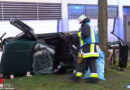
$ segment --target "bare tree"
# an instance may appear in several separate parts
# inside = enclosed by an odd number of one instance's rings
[[[100,48],[104,51],[106,58],[108,55],[108,49],[107,40],[108,42],[107,35],[108,37],[107,32],[107,22],[108,24],[107,20],[108,22],[107,17],[107,0],[98,0],[98,20],[99,34],[99,44]],[[109,65],[107,63],[106,61],[106,65]]]

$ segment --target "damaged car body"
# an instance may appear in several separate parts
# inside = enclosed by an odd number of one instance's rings
[[[66,34],[61,32],[57,33],[39,34],[34,34],[34,30],[30,27],[21,21],[17,19],[10,19],[10,23],[21,30],[22,31],[24,31],[12,39],[8,41],[6,40],[9,38],[7,38],[1,42],[5,44],[3,44],[3,52],[1,60],[1,73],[3,73],[5,77],[7,77],[11,74],[18,76],[22,75],[26,75],[24,74],[29,71],[33,73],[34,74],[49,74],[53,73],[60,74],[64,74],[69,69],[73,69],[74,65],[73,66],[74,61],[74,57],[73,50],[71,46],[71,44],[68,39],[70,39],[67,37],[72,35],[66,35]]]

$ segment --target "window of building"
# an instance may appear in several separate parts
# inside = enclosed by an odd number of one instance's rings
[[[108,6],[108,17],[110,18],[114,18],[118,16],[118,13],[117,15],[118,11],[118,8],[115,6]]]
[[[91,6],[86,6],[86,10],[84,11],[86,11],[86,15],[90,18],[97,18],[98,14],[98,7],[94,5],[89,5]]]
[[[74,19],[81,15],[81,14],[85,14],[85,6],[83,5],[69,5],[68,9],[69,17],[69,18]]]
[[[69,13],[68,12],[69,19],[74,19],[78,18],[81,14],[84,14],[90,18],[94,19],[97,18],[98,18],[98,6],[96,5],[85,5],[73,4],[69,4],[68,7],[69,11],[68,9]],[[118,12],[117,6],[108,6],[108,18],[112,18],[117,17],[117,10]]]

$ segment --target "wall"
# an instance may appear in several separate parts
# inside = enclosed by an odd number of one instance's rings
[[[70,4],[86,4],[97,5],[98,1],[99,0],[0,0],[1,1],[8,1],[23,2],[27,2],[25,1],[30,2],[40,2],[45,3],[43,2],[50,3],[59,3],[63,2],[62,5],[63,5],[62,8],[62,12],[63,10],[62,15],[62,26],[65,26],[61,28],[63,29],[62,30],[60,29],[62,31],[68,30],[65,28],[69,28],[70,31],[77,30],[79,30],[77,29],[81,26],[78,24],[72,24],[75,23],[79,23],[75,20],[69,20],[68,24],[67,21],[67,14],[68,16],[67,12],[65,13],[64,11],[68,10],[64,8],[66,7],[64,6],[66,6],[64,2],[66,2],[67,5],[67,3]],[[36,31],[34,32],[39,33],[43,33],[54,32],[58,31],[56,30],[57,26],[57,21],[51,22],[54,24],[50,25],[53,27],[49,27],[49,25],[46,25],[51,23],[47,21],[48,22],[40,21],[30,21],[32,22],[27,21],[28,24],[29,22],[29,25],[33,27]],[[8,30],[6,26],[10,24],[6,24],[6,25],[2,27],[2,26],[0,26],[0,28],[2,28],[2,31],[6,31],[6,30],[10,32],[9,30],[13,29],[12,30],[16,32],[15,33],[19,31],[15,31],[12,27],[11,26]],[[120,0],[108,0],[108,5],[118,5],[118,1]],[[129,5],[130,7],[130,0],[123,0],[123,5]],[[0,25],[3,25],[5,22],[0,22]],[[68,27],[65,25],[69,25],[69,27]],[[10,33],[13,34],[14,36],[14,33]],[[1,36],[1,31],[0,34]],[[38,24],[35,24],[36,23]]]
[[[33,21],[22,21],[25,23],[29,26],[33,28],[35,33],[37,34],[42,33],[50,33],[57,32],[57,21],[55,20],[39,20],[41,21],[35,20],[31,20]],[[21,31],[9,23],[9,21],[0,21],[0,37],[4,32],[8,32],[7,33],[5,37],[13,37],[20,33],[21,33]]]
[[[130,6],[130,0],[123,0],[123,5],[126,6]]]
[[[63,1],[61,0],[0,0],[1,1],[8,1],[21,2],[40,2],[53,3],[60,3]],[[98,0],[66,0],[67,3],[72,4],[97,4],[98,2]],[[118,4],[118,0],[108,0],[108,5],[117,5]],[[125,5],[130,5],[130,2],[129,0],[125,0],[123,1]],[[128,1],[129,3],[127,3]]]
[[[0,0],[1,1],[8,1],[21,2],[41,2],[54,3],[60,3],[63,1],[61,0]],[[67,3],[72,4],[97,4],[98,2],[98,0],[66,0]],[[108,1],[108,5],[118,5],[118,0],[106,0]],[[123,0],[123,5],[126,6],[130,6],[130,0]]]
[[[0,0],[1,1],[7,1],[20,2],[41,2],[44,3],[42,2],[51,3],[61,3],[61,0]]]
[[[44,33],[50,33],[57,32],[57,21],[55,20],[44,20],[40,21],[42,20],[38,21],[39,20],[25,21],[26,20],[22,21],[25,23],[29,26],[33,28],[35,33],[37,34]],[[5,32],[7,32],[7,35],[4,37],[10,37],[14,36],[13,37],[20,33],[21,31],[9,23],[9,21],[3,21],[1,22],[0,23],[0,30],[1,28],[0,32],[0,36]],[[80,25],[78,21],[79,20],[74,19],[70,19],[68,25],[69,23],[69,31],[78,31],[80,27]],[[108,41],[115,41],[118,39],[116,38],[111,34],[110,33],[113,29],[113,24],[114,20],[113,19],[109,19],[108,22]],[[97,28],[97,19],[91,19],[92,26],[96,28]],[[61,30],[61,27],[60,28]]]
[[[108,5],[118,5],[118,0],[106,0],[108,1]]]
[[[66,1],[70,4],[97,4],[97,1],[99,0],[68,0]]]

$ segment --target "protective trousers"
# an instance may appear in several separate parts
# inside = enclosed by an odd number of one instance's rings
[[[90,74],[91,72],[90,77],[94,77],[97,78],[97,71],[96,62],[96,58],[92,57],[90,58],[84,58],[82,62],[78,63],[77,61],[76,63],[76,67],[75,68],[76,72],[76,76],[81,77],[79,76],[83,76],[82,75],[88,68],[89,66],[90,70]]]

